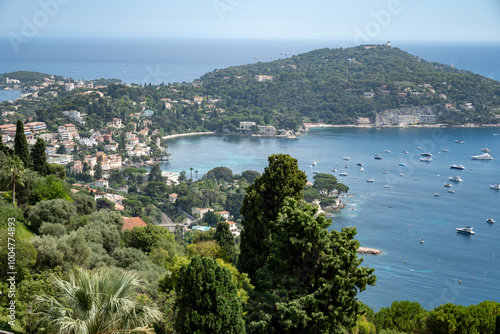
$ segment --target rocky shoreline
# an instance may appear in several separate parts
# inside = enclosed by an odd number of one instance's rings
[[[378,250],[378,249],[362,247],[360,247],[358,248],[358,252],[359,254],[374,255],[378,255],[382,254],[382,251]]]

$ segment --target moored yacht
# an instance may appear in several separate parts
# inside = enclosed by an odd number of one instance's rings
[[[500,184],[496,184],[494,185],[490,185],[490,188],[496,190],[500,190]]]
[[[349,156],[345,156],[344,155],[343,160],[345,160],[349,161],[350,159],[350,157]]]
[[[490,149],[486,148],[481,149],[482,152],[490,153]]]
[[[343,172],[339,173],[339,176],[348,176],[348,173],[346,172]]]
[[[434,156],[430,153],[428,152],[426,153],[421,153],[421,156],[430,157]]]
[[[460,182],[464,181],[459,177],[461,176],[452,176],[454,177],[449,177],[449,180],[455,182]]]
[[[381,155],[379,154],[375,154],[374,156],[374,160],[375,159],[379,160],[382,159]]]
[[[432,157],[428,156],[420,158],[420,161],[423,162],[433,162],[433,161]]]
[[[490,217],[491,218],[486,219],[486,222],[492,224],[496,223],[495,222],[495,220],[494,219]]]
[[[471,158],[475,160],[491,160],[494,158],[488,153],[483,153],[483,154],[472,156]]]
[[[468,234],[472,235],[476,232],[473,231],[473,227],[467,226],[460,228],[456,228],[457,232],[460,233]]]
[[[449,166],[452,169],[457,169],[463,170],[467,169],[462,165],[459,165],[453,164]]]
[[[444,183],[445,188],[446,187],[449,187],[450,188],[454,186],[449,183]]]
[[[455,140],[455,143],[460,144],[464,144],[467,143],[463,140]]]

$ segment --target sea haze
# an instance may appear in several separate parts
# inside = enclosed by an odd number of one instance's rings
[[[36,37],[19,46],[19,52],[15,52],[7,38],[0,39],[0,74],[20,70],[36,71],[60,75],[77,79],[117,78],[127,83],[150,83],[154,84],[178,82],[190,82],[208,72],[225,67],[247,64],[259,61],[270,61],[325,47],[333,48],[350,46],[344,41],[310,40],[243,40],[221,39],[186,39],[88,38]],[[500,44],[414,43],[392,41],[392,45],[427,60],[440,62],[477,73],[498,80],[500,76]]]
[[[349,205],[339,213],[333,215],[332,228],[337,230],[349,226],[356,226],[361,245],[382,250],[383,254],[379,256],[365,255],[363,264],[376,269],[377,285],[358,295],[361,300],[376,310],[390,305],[395,300],[418,301],[427,310],[446,303],[469,305],[500,296],[500,272],[500,224],[489,225],[485,220],[491,216],[500,222],[500,192],[490,189],[490,184],[500,183],[500,128],[403,129],[356,129],[338,128],[314,130],[298,139],[262,138],[221,135],[186,137],[169,140],[169,151],[172,155],[172,161],[162,164],[162,169],[179,172],[194,167],[200,177],[213,167],[228,166],[237,174],[249,169],[263,172],[268,156],[274,153],[287,153],[298,159],[300,168],[307,173],[309,181],[313,181],[313,172],[332,173],[349,187],[350,196],[344,199]],[[490,161],[471,160],[471,156],[479,154],[487,146],[495,159]],[[449,182],[448,177],[460,175],[464,182],[454,184],[455,194],[448,193],[444,183]],[[458,234],[455,228],[472,225],[477,234],[471,236]],[[419,160],[422,152],[432,153],[434,162],[426,163]],[[467,170],[449,169],[450,164],[463,164]],[[374,160],[375,153],[381,153],[383,160]],[[364,163],[364,172],[356,165],[358,161]],[[454,144],[458,139],[465,140],[467,144]],[[340,177],[339,172],[348,172],[348,177]],[[344,155],[351,157],[349,161],[343,160]],[[435,197],[433,193],[440,193],[442,197]],[[365,182],[373,177],[374,183]],[[407,149],[411,154],[402,154]],[[390,174],[382,174],[385,169]],[[418,242],[422,237],[425,243]],[[310,168],[314,160],[316,165]]]

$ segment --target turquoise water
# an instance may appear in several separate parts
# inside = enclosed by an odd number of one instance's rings
[[[313,171],[332,173],[332,166],[338,169],[336,176],[349,186],[351,196],[345,199],[349,206],[333,216],[332,228],[339,229],[345,226],[357,226],[357,237],[363,246],[376,248],[385,252],[379,256],[366,256],[363,264],[376,268],[377,284],[359,295],[360,299],[375,309],[388,306],[395,300],[418,301],[427,310],[448,302],[467,305],[497,298],[500,294],[500,192],[488,188],[490,184],[500,183],[500,128],[414,129],[341,129],[317,129],[295,140],[272,138],[255,138],[227,135],[185,137],[169,140],[169,149],[173,160],[161,166],[164,170],[189,172],[190,166],[199,171],[199,177],[215,166],[229,166],[236,174],[249,169],[262,172],[267,163],[267,156],[274,153],[287,153],[298,159],[300,167],[312,182]],[[489,147],[495,160],[489,161],[470,160],[472,155],[481,154],[481,148]],[[453,175],[460,175],[464,182],[454,184],[455,193],[451,195],[443,185]],[[472,225],[477,234],[471,236],[457,234],[454,228]],[[421,151],[433,153],[434,162],[426,163],[419,161]],[[450,170],[449,164],[463,164],[467,170]],[[487,217],[494,217],[499,223],[492,225],[485,222]],[[347,170],[349,177],[339,177],[337,173]],[[381,153],[383,160],[373,160],[375,153]],[[355,162],[363,162],[365,171],[361,171]],[[454,144],[457,139],[465,140],[467,144]],[[342,160],[343,156],[350,156],[351,161]],[[318,162],[315,167],[309,168],[313,161]],[[374,183],[365,182],[369,178],[374,178]],[[438,191],[442,197],[432,196]],[[402,154],[407,149],[411,154]],[[447,148],[450,152],[440,152]],[[382,174],[383,169],[390,174]],[[424,239],[423,245],[418,241]]]

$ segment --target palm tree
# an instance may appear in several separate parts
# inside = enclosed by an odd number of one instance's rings
[[[192,173],[194,169],[193,167],[190,167],[191,175],[191,181],[192,179]]]
[[[198,170],[195,170],[196,179],[197,181],[197,178]]]
[[[19,175],[23,174],[24,169],[24,165],[20,158],[17,156],[13,156],[5,162],[5,164],[2,169],[8,172],[9,174],[12,173],[12,179],[13,177],[12,186],[12,195],[13,205],[16,206],[15,195],[16,174]]]
[[[68,281],[55,276],[50,279],[54,287],[59,293],[55,296],[37,296],[36,303],[39,309],[44,310],[35,314],[38,319],[48,324],[48,333],[63,333],[72,334],[76,333],[87,334],[122,333],[128,332],[139,326],[145,326],[161,319],[162,313],[154,306],[149,306],[137,300],[138,294],[137,290],[143,287],[145,282],[139,279],[137,275],[131,272],[106,269],[91,271],[84,269],[77,269],[75,274],[71,274]]]

